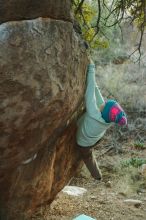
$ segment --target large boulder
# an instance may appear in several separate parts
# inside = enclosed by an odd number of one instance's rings
[[[71,22],[58,20],[47,18],[39,18],[34,20],[16,21],[7,22],[0,25],[0,126],[0,219],[4,220],[15,219],[19,220],[24,219],[28,219],[37,206],[47,201],[51,202],[56,194],[63,188],[74,174],[80,162],[78,151],[76,147],[75,137],[76,129],[76,120],[78,116],[79,107],[82,102],[85,88],[85,74],[87,61],[86,52],[84,46],[75,33]]]
[[[48,17],[67,21],[71,21],[70,6],[71,8],[71,1],[65,0],[10,0],[4,1],[6,0],[0,0],[0,23],[16,20],[33,19],[39,17]]]

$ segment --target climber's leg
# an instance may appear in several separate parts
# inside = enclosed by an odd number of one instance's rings
[[[80,153],[83,160],[86,166],[90,172],[93,178],[97,180],[101,180],[102,179],[102,175],[97,163],[96,159],[95,158],[93,153],[93,149],[89,147],[83,147],[79,146]]]

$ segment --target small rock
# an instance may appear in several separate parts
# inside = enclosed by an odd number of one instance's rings
[[[111,181],[109,181],[105,183],[105,186],[109,188],[113,187],[112,186],[112,185]]]
[[[139,207],[142,205],[142,201],[138,200],[131,199],[127,199],[123,201],[129,205],[133,205],[138,208]]]
[[[84,188],[75,186],[65,186],[62,190],[63,193],[67,193],[69,195],[75,196],[79,196],[85,193],[86,192],[88,191]]]
[[[128,195],[124,192],[119,192],[118,194],[123,196],[126,197]]]
[[[92,199],[96,199],[98,197],[94,196],[89,197]]]

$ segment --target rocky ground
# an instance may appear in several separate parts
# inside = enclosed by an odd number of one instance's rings
[[[144,168],[139,164],[145,163],[146,157],[146,149],[145,143],[141,145],[135,143],[131,140],[122,144],[122,148],[119,154],[115,150],[108,145],[107,140],[103,140],[100,145],[95,148],[95,154],[99,162],[99,164],[103,174],[103,181],[99,183],[95,181],[90,175],[84,165],[81,172],[80,172],[71,180],[70,185],[77,186],[85,188],[88,191],[81,196],[72,196],[65,193],[61,192],[57,195],[55,200],[53,201],[51,205],[47,205],[40,208],[38,210],[32,218],[34,220],[71,220],[77,216],[81,214],[89,215],[90,217],[101,220],[146,220],[146,174]]]

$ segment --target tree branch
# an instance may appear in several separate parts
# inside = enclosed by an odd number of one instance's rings
[[[81,11],[82,6],[85,0],[81,0],[81,1],[78,6],[75,12],[75,16],[78,12],[79,11]]]

